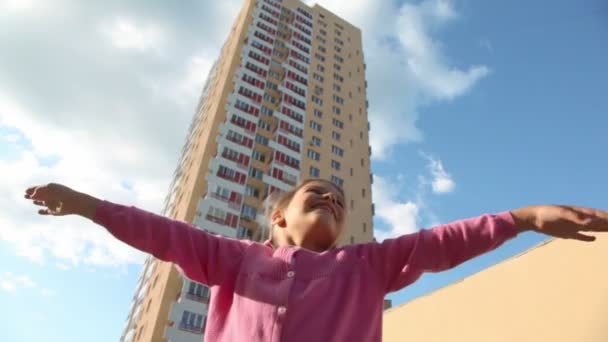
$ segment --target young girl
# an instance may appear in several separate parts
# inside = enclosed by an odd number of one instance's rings
[[[436,272],[449,269],[465,261],[495,248],[525,230],[533,230],[557,237],[593,241],[595,237],[582,234],[578,231],[608,231],[608,212],[572,206],[535,206],[462,220],[385,241],[336,247],[336,242],[344,227],[346,212],[344,195],[341,189],[326,180],[313,179],[304,181],[291,191],[281,195],[268,212],[272,237],[265,243],[232,239],[207,233],[188,224],[138,209],[101,200],[58,184],[50,184],[27,189],[25,197],[46,208],[38,212],[43,215],[81,215],[103,226],[117,238],[162,260],[176,263],[189,278],[209,286],[212,292],[205,337],[209,341],[381,341],[383,299],[387,293],[398,290],[416,281],[423,272]]]

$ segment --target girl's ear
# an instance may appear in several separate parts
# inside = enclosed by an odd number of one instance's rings
[[[282,228],[286,227],[286,221],[282,210],[278,209],[277,209],[272,212],[271,217],[271,226],[275,226],[276,225]]]

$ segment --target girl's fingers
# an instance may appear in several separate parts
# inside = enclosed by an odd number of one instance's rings
[[[41,215],[50,215],[52,214],[49,209],[41,209],[37,212]]]
[[[596,218],[606,220],[608,223],[608,211],[601,210],[592,208],[573,206],[566,206],[569,208],[576,211],[592,216]]]
[[[33,202],[35,205],[44,206],[46,205],[44,201],[38,200],[34,200]]]
[[[35,194],[36,190],[37,187],[35,186],[33,187],[29,187],[31,188],[26,189],[25,196],[23,197],[27,198],[30,198]]]
[[[608,231],[608,213],[604,211],[596,209],[579,207],[572,206],[568,208],[571,210],[577,212],[580,217],[584,217],[585,223],[586,224],[582,224],[586,231],[597,231],[604,232]]]
[[[587,213],[580,211],[577,210],[572,207],[566,207],[564,211],[562,212],[562,216],[563,218],[576,224],[581,226],[585,226],[589,225],[592,221],[591,217]]]
[[[571,238],[574,239],[587,242],[591,242],[596,240],[596,238],[595,236],[591,236],[579,233],[580,232],[577,232],[573,233]]]

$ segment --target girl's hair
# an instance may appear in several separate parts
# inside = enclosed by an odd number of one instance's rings
[[[291,190],[284,192],[274,191],[268,194],[264,201],[264,209],[263,222],[257,222],[265,229],[269,229],[268,237],[274,245],[275,244],[273,231],[271,221],[271,216],[274,211],[286,208],[289,204],[297,191],[307,184],[314,182],[320,182],[329,184],[339,191],[339,192],[344,198],[344,193],[342,189],[334,183],[324,179],[318,178],[309,178],[301,181]],[[265,235],[262,231],[263,240]]]

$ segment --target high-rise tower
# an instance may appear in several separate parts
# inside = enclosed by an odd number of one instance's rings
[[[297,0],[246,0],[207,79],[165,202],[164,215],[185,221],[210,232],[236,238],[262,240],[269,234],[257,222],[263,200],[270,191],[291,189],[299,179],[314,177],[327,179],[343,187],[349,213],[340,244],[367,242],[373,240],[370,159],[368,132],[365,68],[360,30],[318,5],[311,7]],[[121,341],[201,341],[206,320],[209,289],[186,278],[171,264],[149,257],[142,271],[125,326]]]

